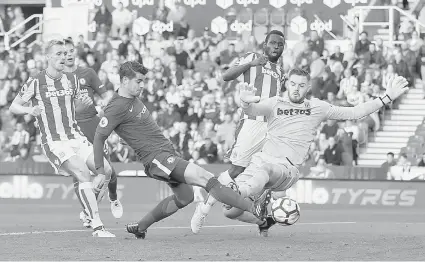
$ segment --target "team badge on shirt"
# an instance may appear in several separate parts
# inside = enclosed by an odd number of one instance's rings
[[[85,85],[86,83],[85,79],[83,78],[81,78],[79,82],[80,82],[81,85]]]
[[[175,158],[173,157],[169,157],[167,160],[168,163],[170,164],[174,162],[175,160]]]
[[[108,124],[108,119],[106,117],[102,117],[99,124],[101,126],[99,127],[105,128]]]

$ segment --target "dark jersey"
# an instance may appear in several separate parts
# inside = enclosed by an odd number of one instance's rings
[[[165,151],[174,152],[173,146],[169,139],[164,137],[160,128],[151,116],[145,105],[137,98],[133,98],[133,99],[122,97],[115,93],[113,97],[104,110],[104,116],[101,120],[96,131],[97,132],[107,137],[114,131],[133,149],[142,163],[147,164],[159,153]]]
[[[107,91],[104,87],[99,78],[93,69],[89,68],[78,67],[74,72],[77,76],[79,80],[81,93],[83,95],[88,95],[94,102],[94,93],[101,95]],[[79,103],[76,106],[76,120],[78,121],[90,119],[97,115],[97,111],[95,107],[94,103],[90,105],[86,105]]]

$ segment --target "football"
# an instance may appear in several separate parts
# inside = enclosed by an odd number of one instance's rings
[[[299,219],[300,217],[300,208],[297,202],[294,200],[290,198],[286,197],[280,197],[282,198],[278,198],[272,202],[271,209],[271,214],[273,218],[278,224],[286,226],[292,225],[296,223]]]

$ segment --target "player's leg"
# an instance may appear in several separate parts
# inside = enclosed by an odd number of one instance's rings
[[[192,186],[186,184],[180,183],[168,183],[174,194],[164,199],[151,211],[142,218],[139,222],[132,224],[127,225],[127,232],[135,234],[136,238],[145,238],[147,229],[153,224],[166,218],[177,212],[178,210],[183,208],[193,202],[194,198],[194,194]]]
[[[265,137],[267,129],[266,123],[248,119],[245,119],[240,122],[235,134],[235,142],[231,149],[227,154],[227,156],[232,163],[230,169],[220,174],[218,180],[223,184],[230,187],[234,186],[234,179],[243,172],[250,162],[252,155],[261,150]],[[211,208],[217,201],[217,200],[209,196],[205,204],[201,205],[201,208],[206,215]]]
[[[109,198],[111,205],[111,211],[114,217],[118,218],[122,217],[123,212],[123,208],[121,203],[117,197],[117,175],[110,162],[109,161],[109,153],[105,143],[105,148],[104,150],[105,154],[105,158],[108,160],[111,172],[111,178],[108,185]],[[88,120],[78,122],[78,125],[84,135],[91,144],[93,144],[94,137],[96,132],[96,129],[100,121],[100,117],[96,116]],[[91,167],[90,170],[96,174]]]
[[[43,148],[49,160],[57,166],[57,168],[74,177],[78,182],[77,196],[86,214],[88,214],[92,222],[92,226],[94,230],[93,236],[104,237],[114,237],[114,235],[104,230],[103,224],[100,218],[96,198],[93,191],[93,187],[90,178],[90,171],[85,163],[85,159],[79,156],[74,147],[78,147],[78,143],[74,140],[71,141],[66,141],[54,142],[50,145],[46,144]]]

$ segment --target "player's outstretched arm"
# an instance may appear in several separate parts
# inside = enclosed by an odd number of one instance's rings
[[[231,81],[236,79],[241,75],[251,68],[251,67],[259,65],[265,65],[269,59],[265,56],[260,56],[256,58],[256,54],[252,53],[241,59],[236,63],[236,65],[230,68],[225,72],[224,72],[222,76],[224,81]]]
[[[329,108],[327,112],[327,118],[330,119],[340,120],[355,119],[359,119],[375,112],[384,106],[390,103],[399,97],[403,94],[408,90],[408,81],[404,77],[398,76],[390,79],[384,96],[375,99],[358,105],[354,107],[343,107],[333,106],[329,105]]]
[[[241,107],[246,114],[252,116],[269,116],[275,103],[275,98],[271,98],[265,99],[259,103],[260,97],[255,95],[256,93],[256,89],[253,85],[249,85],[246,83],[242,83],[240,87],[240,97]]]

